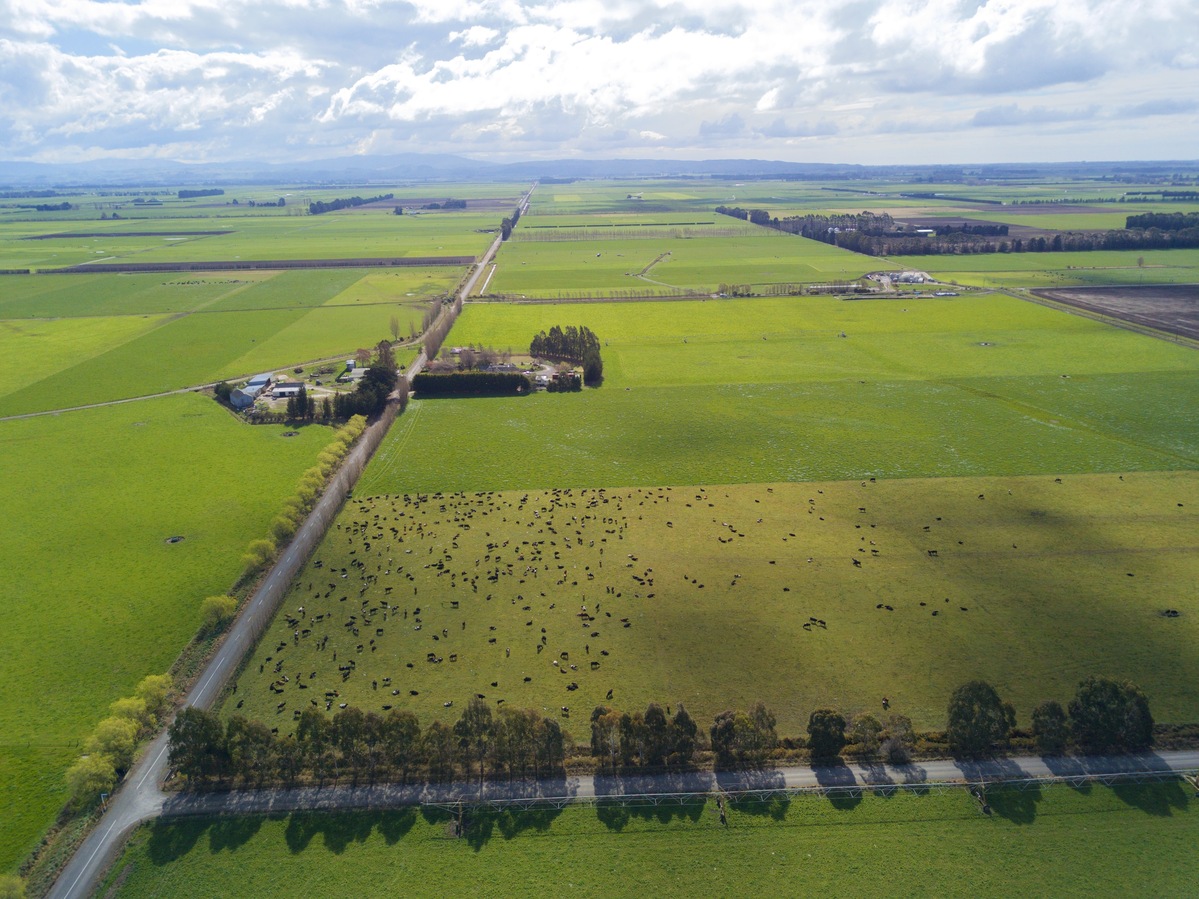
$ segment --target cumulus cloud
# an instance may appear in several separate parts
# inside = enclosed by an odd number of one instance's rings
[[[1053,158],[1042,126],[1100,119],[1146,145],[1143,155],[1193,155],[1193,85],[1199,24],[1190,0],[1150,0],[1135,7],[1107,0],[853,0],[839,5],[813,0],[71,0],[0,0],[0,157],[35,159],[97,151],[207,154],[224,158],[319,154],[406,149],[494,156],[636,152],[645,147],[703,150],[706,144],[744,155],[783,158],[800,146],[815,161],[893,161],[894,146],[868,140],[873,135],[901,132],[917,135],[935,119],[939,151],[954,158],[953,134],[973,152],[965,134],[985,127],[1001,157]],[[1150,117],[1178,140],[1176,147],[1149,140],[1136,122]],[[913,142],[911,159],[930,158]]]

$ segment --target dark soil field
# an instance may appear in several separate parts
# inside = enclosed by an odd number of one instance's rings
[[[1139,286],[1069,288],[1037,291],[1036,295],[1072,306],[1096,312],[1184,337],[1199,340],[1199,285],[1148,285]]]

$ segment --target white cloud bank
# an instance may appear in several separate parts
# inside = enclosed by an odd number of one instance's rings
[[[54,161],[99,156],[157,156],[190,160],[317,158],[360,150],[446,152],[496,160],[568,156],[753,157],[809,161],[886,163],[1195,157],[1199,65],[1199,19],[1190,0],[1146,0],[1136,5],[1108,0],[859,0],[843,4],[798,0],[673,2],[662,0],[139,0],[0,0],[0,158]]]

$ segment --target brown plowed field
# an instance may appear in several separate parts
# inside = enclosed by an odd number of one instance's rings
[[[1199,285],[1152,285],[1150,286],[1085,287],[1034,291],[1037,296],[1199,341]]]

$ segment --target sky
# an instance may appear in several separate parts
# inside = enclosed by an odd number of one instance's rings
[[[1190,0],[597,0],[0,0],[0,160],[71,162],[115,157],[172,159],[186,162],[301,161],[359,154],[438,153],[496,162],[567,158],[764,159],[803,162],[885,164],[1199,159],[1199,7]]]

